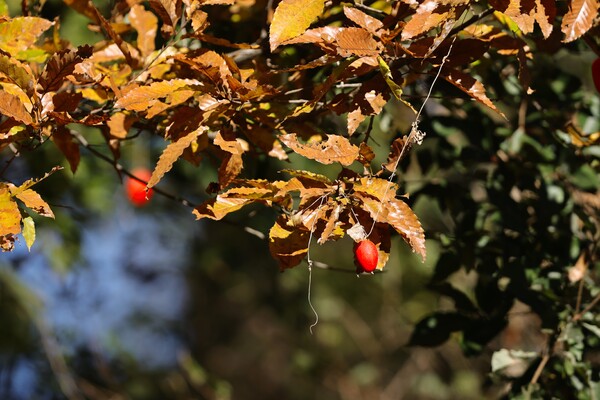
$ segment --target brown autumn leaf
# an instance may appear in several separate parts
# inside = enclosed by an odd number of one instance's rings
[[[75,51],[71,49],[65,49],[54,54],[47,62],[42,73],[39,78],[38,82],[42,88],[43,93],[57,91],[63,84],[68,76],[74,72],[76,65],[92,55],[93,49],[91,46],[86,45],[80,47]]]
[[[425,0],[420,4],[412,18],[407,22],[402,31],[401,36],[402,40],[407,40],[412,39],[425,33],[436,27],[440,26],[452,15],[448,12],[446,7],[440,7],[436,0]]]
[[[244,133],[251,142],[261,150],[271,157],[281,160],[287,160],[288,157],[280,141],[274,137],[271,131],[258,125],[247,124],[244,129]]]
[[[344,7],[344,12],[345,16],[360,27],[364,29],[374,36],[378,36],[380,32],[384,27],[383,23],[377,19],[370,16],[356,8],[352,7]]]
[[[373,197],[379,201],[388,201],[394,198],[398,189],[398,185],[388,180],[374,177],[361,177],[358,182],[355,182],[353,188],[356,193],[363,193]]]
[[[299,264],[304,259],[308,252],[308,246],[310,234],[307,230],[297,228],[289,225],[289,219],[285,216],[280,216],[271,229],[269,233],[269,249],[273,258],[277,260],[281,271],[294,267]]]
[[[598,15],[598,11],[599,5],[598,0],[571,0],[569,6],[569,11],[564,15],[561,26],[562,32],[566,35],[562,42],[572,42],[580,37],[592,27],[594,20]]]
[[[390,172],[395,172],[398,165],[401,160],[408,152],[410,144],[407,146],[407,136],[397,138],[391,143],[390,147],[391,149],[388,155],[386,162],[381,166]]]
[[[32,189],[26,189],[15,196],[25,204],[25,206],[29,208],[33,211],[42,216],[54,219],[55,217],[49,205],[43,200],[39,194]]]
[[[185,149],[189,147],[197,138],[205,132],[208,128],[204,126],[199,126],[197,129],[180,138],[176,141],[169,144],[165,149],[159,158],[159,159],[150,179],[147,184],[147,187],[150,188],[156,185],[168,171],[170,171],[173,165],[179,158]]]
[[[320,244],[322,244],[330,240],[337,240],[343,237],[345,233],[343,226],[346,223],[340,219],[340,217],[345,208],[341,203],[335,203],[329,210],[325,218],[326,223],[323,229],[317,242]],[[315,234],[319,234],[318,230]]]
[[[390,97],[390,92],[382,75],[377,75],[376,77],[362,84],[354,96],[351,110],[348,114],[347,126],[349,135],[352,135],[367,116],[374,116],[380,114]]]
[[[253,202],[253,200],[245,197],[229,197],[222,195],[218,195],[216,198],[208,200],[195,208],[193,212],[197,219],[208,218],[215,220],[220,220],[230,213],[237,211],[245,205]]]
[[[126,92],[122,97],[118,99],[115,105],[116,108],[122,108],[134,111],[144,111],[154,106],[155,104],[160,103],[160,99],[173,96],[176,91],[192,86],[202,85],[202,82],[192,79],[173,79],[171,80],[155,82],[148,85],[137,87]]]
[[[34,121],[32,116],[27,110],[19,98],[16,96],[6,92],[7,91],[0,91],[0,115],[4,115],[27,125],[33,125]]]
[[[287,40],[292,39],[304,33],[315,19],[316,20],[322,13],[324,6],[324,0],[282,0],[275,10],[269,31],[269,36],[270,50],[273,51],[280,45]]]
[[[161,30],[164,36],[174,35],[175,31],[175,27],[181,15],[182,6],[182,0],[149,0],[149,4],[152,8],[159,16],[163,23]]]
[[[389,223],[403,238],[411,247],[413,251],[421,255],[423,262],[426,258],[425,236],[420,222],[417,217],[408,205],[401,200],[397,199],[394,199],[384,204],[385,214],[385,222]]]
[[[155,41],[158,24],[158,19],[153,13],[146,10],[142,5],[137,4],[132,6],[129,15],[129,19],[132,27],[138,32],[137,43],[137,47],[140,51],[141,55],[145,58],[155,50]]]
[[[358,161],[365,166],[368,167],[372,161],[375,157],[375,154],[371,147],[364,142],[361,142],[359,146],[359,156]]]
[[[110,135],[115,138],[122,139],[126,138],[131,127],[135,119],[133,116],[129,115],[125,112],[116,112],[110,116],[110,118],[106,123],[109,129]]]
[[[73,92],[63,91],[65,92],[60,92],[53,95],[52,98],[53,107],[55,112],[72,112],[76,110],[83,98],[82,94],[77,92]]]
[[[506,118],[503,113],[499,110],[497,108],[487,96],[484,85],[471,76],[461,71],[455,70],[448,70],[444,69],[442,72],[442,76],[449,82],[482,104],[483,104],[499,114],[503,117]]]
[[[113,41],[126,59],[127,64],[133,68],[137,67],[138,62],[133,58],[128,46],[128,43],[124,41],[120,35],[114,30],[112,26],[104,17],[96,7],[90,2],[94,8],[96,15],[97,19],[102,27],[106,33]]]
[[[337,53],[343,57],[348,57],[355,55],[360,57],[365,56],[377,56],[381,50],[381,46],[368,31],[362,28],[349,27],[339,31],[335,38],[337,46]]]
[[[315,160],[323,164],[331,164],[337,162],[345,166],[352,164],[358,158],[359,152],[359,148],[351,143],[348,139],[338,135],[326,135],[328,140],[314,143],[303,144],[299,142],[296,134],[285,134],[279,136],[279,139],[296,153],[310,159]]]
[[[8,185],[0,181],[0,237],[10,235],[15,235],[21,233],[21,215],[17,203],[12,198]]]
[[[228,153],[223,159],[220,167],[218,171],[218,180],[221,188],[227,187],[241,172],[243,168],[243,162],[242,155],[245,151],[242,143],[234,138],[231,141],[224,138],[221,132],[218,132],[213,142],[217,146],[222,150]]]
[[[527,34],[533,32],[535,23],[538,23],[545,38],[548,38],[552,32],[553,28],[552,24],[556,16],[556,9],[555,2],[551,0],[493,0],[490,3],[494,8],[507,16],[516,23],[522,33]]]
[[[66,158],[69,163],[70,168],[73,174],[75,173],[79,164],[80,160],[80,149],[77,143],[73,141],[73,138],[68,129],[63,125],[57,125],[53,132],[51,139]]]

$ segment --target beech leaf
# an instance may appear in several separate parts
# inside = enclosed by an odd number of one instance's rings
[[[41,216],[42,216],[54,219],[54,215],[50,207],[41,197],[38,193],[31,189],[27,189],[22,191],[15,195],[18,199],[22,201],[25,205],[27,207]]]
[[[14,119],[27,125],[33,125],[34,122],[32,117],[18,97],[4,91],[0,91],[0,114],[7,116]]]
[[[45,19],[36,17],[17,17],[5,22],[0,23],[0,49],[5,51],[18,59],[24,59],[19,53],[31,50],[41,34],[52,26],[54,23]]]
[[[561,28],[563,33],[565,34],[564,42],[570,42],[575,40],[580,37],[592,27],[594,19],[597,17],[599,5],[598,0],[570,0],[569,11],[564,15]]]
[[[15,235],[21,232],[21,215],[17,203],[13,200],[8,186],[0,181],[0,236]]]
[[[496,107],[487,96],[483,84],[471,76],[463,72],[456,70],[444,70],[442,74],[445,79],[470,96],[479,102],[485,105],[499,114],[503,117],[506,118],[502,112],[496,108]]]
[[[228,214],[237,211],[247,204],[253,202],[251,199],[238,197],[228,197],[224,195],[218,195],[217,197],[206,201],[194,209],[193,213],[196,217],[196,219],[209,218],[215,220],[220,220]]]
[[[383,23],[377,19],[370,16],[356,8],[352,7],[344,7],[344,12],[345,16],[353,22],[373,35],[378,35],[379,31],[384,27]]]
[[[137,43],[137,47],[140,51],[143,57],[146,57],[155,50],[155,40],[157,31],[158,21],[157,17],[151,12],[146,10],[143,6],[137,4],[132,6],[129,15],[130,22],[133,28],[138,32]]]
[[[44,93],[46,92],[57,91],[62,85],[66,77],[72,74],[76,65],[92,55],[93,50],[91,46],[82,46],[76,51],[69,49],[62,50],[54,54],[48,61],[39,79],[39,83],[42,88]]]
[[[36,236],[35,224],[33,218],[29,217],[25,217],[27,218],[23,218],[23,229],[22,234],[25,240],[28,250],[30,250],[35,240]]]
[[[152,175],[147,184],[147,188],[151,188],[157,184],[167,172],[171,170],[172,166],[183,153],[183,151],[187,148],[202,134],[208,129],[204,126],[200,126],[200,127],[175,141],[169,144],[162,153],[158,161],[157,165],[152,173]]]
[[[16,58],[12,58],[4,54],[0,54],[0,76],[4,75],[12,82],[21,88],[26,94],[31,95],[33,91],[34,82],[34,78],[30,68],[25,64],[20,63]]]
[[[358,157],[359,153],[359,148],[351,143],[348,139],[338,135],[327,135],[327,140],[324,142],[320,142],[305,144],[301,144],[298,140],[296,134],[285,134],[278,137],[281,141],[295,152],[307,158],[318,161],[323,164],[330,164],[337,162],[345,166],[352,164]]]
[[[289,221],[287,217],[281,216],[274,224],[269,233],[269,249],[272,256],[277,260],[282,271],[293,267],[297,265],[304,259],[308,252],[308,246],[310,235],[308,231],[288,226],[287,222]]]
[[[198,85],[202,85],[202,83],[196,80],[190,79],[174,79],[172,80],[154,82],[149,85],[138,87],[130,90],[123,96],[117,100],[115,107],[136,111],[144,111],[159,103],[161,98],[165,98],[172,95],[178,90],[189,86]]]
[[[322,14],[324,6],[324,0],[282,0],[275,10],[270,27],[269,38],[270,48],[272,52],[280,45],[287,40],[292,39],[304,33],[315,19],[316,19]]]
[[[411,247],[413,251],[421,255],[423,262],[426,258],[425,236],[420,222],[417,217],[408,205],[401,200],[397,199],[394,199],[384,204],[385,214],[385,222],[389,223],[403,238]]]

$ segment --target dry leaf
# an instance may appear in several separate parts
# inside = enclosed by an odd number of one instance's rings
[[[21,215],[17,203],[12,198],[11,193],[7,185],[1,182],[0,183],[0,236],[15,235],[21,232]]]
[[[199,136],[205,132],[208,128],[204,126],[199,126],[197,129],[180,138],[176,141],[169,144],[162,153],[150,179],[147,184],[147,187],[150,188],[156,185],[168,171],[170,171],[175,161],[182,155],[183,151],[191,145]]]
[[[308,252],[308,245],[310,235],[308,231],[293,228],[288,226],[289,220],[284,216],[280,216],[271,229],[269,233],[269,248],[272,256],[277,260],[282,271],[286,269],[291,268],[297,265],[304,259]]]
[[[368,15],[356,8],[352,7],[344,7],[344,13],[346,17],[355,23],[362,28],[366,30],[373,35],[378,36],[380,31],[384,26],[382,22]]]
[[[34,122],[32,117],[18,97],[8,93],[4,91],[0,91],[0,113],[6,116],[14,119],[27,125],[33,125]]]
[[[562,22],[562,31],[565,35],[564,42],[570,42],[575,40],[580,37],[592,27],[594,19],[597,17],[599,5],[598,0],[571,0],[568,13],[564,15]]]
[[[359,148],[351,143],[348,139],[338,135],[327,135],[327,140],[323,142],[304,144],[299,143],[296,134],[285,134],[278,137],[281,141],[295,152],[307,158],[315,160],[323,164],[330,164],[337,162],[345,166],[352,164],[358,158],[359,152]]]
[[[152,13],[145,10],[143,6],[137,4],[132,6],[129,15],[130,22],[133,28],[138,32],[137,43],[137,47],[144,58],[151,54],[155,49],[155,40],[157,31],[158,21],[157,17]]]
[[[506,118],[502,112],[496,108],[496,107],[487,96],[483,84],[471,76],[463,72],[456,70],[445,70],[441,73],[445,79],[479,102],[485,105],[499,114],[503,117]]]

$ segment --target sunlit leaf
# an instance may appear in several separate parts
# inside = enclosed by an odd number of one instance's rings
[[[358,158],[359,152],[359,148],[351,143],[348,139],[338,135],[327,135],[327,140],[315,143],[303,144],[299,142],[296,134],[285,134],[278,137],[281,141],[295,152],[307,158],[312,159],[324,164],[330,164],[337,162],[345,166],[352,164]]]
[[[297,265],[304,259],[308,252],[309,232],[303,229],[298,229],[288,226],[287,222],[290,221],[282,215],[274,224],[269,233],[269,249],[272,255],[278,262],[281,270],[289,269]]]
[[[4,115],[14,119],[27,125],[33,125],[34,121],[32,116],[27,110],[19,98],[15,96],[4,91],[0,91],[0,115]]]
[[[270,48],[272,52],[280,45],[287,40],[294,38],[304,33],[315,19],[322,15],[324,4],[324,0],[282,0],[278,5],[274,13],[270,28],[269,37]]]
[[[0,236],[15,235],[21,232],[21,215],[17,203],[13,200],[8,186],[0,181]]]
[[[0,23],[0,49],[19,59],[23,59],[27,54],[20,52],[25,52],[33,48],[40,35],[52,26],[53,22],[47,20],[42,18],[34,17],[16,17],[6,22]]]
[[[35,225],[33,218],[29,217],[25,217],[23,220],[23,229],[22,234],[25,240],[27,246],[29,250],[30,250],[36,238],[36,234]]]
[[[203,126],[199,126],[197,129],[189,133],[183,137],[169,144],[165,149],[161,155],[151,177],[147,183],[147,187],[150,188],[156,185],[168,171],[170,171],[175,161],[181,157],[183,151],[187,148],[202,134],[206,132],[207,127]]]
[[[18,199],[22,201],[25,205],[27,207],[41,216],[50,218],[54,218],[54,215],[50,207],[41,197],[38,193],[31,189],[27,189],[22,191],[15,195]]]
[[[189,86],[198,85],[202,85],[199,81],[191,79],[173,79],[173,80],[154,82],[149,85],[137,87],[128,91],[124,96],[117,100],[115,107],[136,111],[143,111],[149,109],[162,99],[172,95],[176,91]]]
[[[380,30],[384,27],[383,23],[377,19],[372,17],[368,15],[356,8],[352,7],[344,7],[344,13],[346,17],[355,23],[362,28],[366,30],[373,35],[378,35]]]
[[[221,219],[230,213],[237,211],[245,205],[254,202],[250,198],[231,197],[223,195],[218,195],[217,197],[206,201],[194,209],[193,213],[196,217],[196,219],[208,218],[216,220],[220,220]]]
[[[137,46],[143,57],[146,57],[155,50],[155,41],[157,30],[158,20],[154,14],[145,10],[143,6],[137,4],[132,6],[129,15],[130,22],[132,26],[138,33],[137,42]]]
[[[340,56],[344,57],[348,57],[352,55],[360,56],[375,56],[379,54],[380,50],[380,45],[372,36],[369,32],[362,28],[347,28],[342,30],[336,35],[337,51]]]
[[[408,205],[401,200],[397,199],[394,199],[384,204],[385,210],[385,221],[391,225],[404,239],[411,247],[413,251],[421,255],[423,261],[425,260],[426,256],[425,238],[424,231],[417,217]]]
[[[159,16],[163,23],[162,30],[168,35],[172,35],[175,31],[175,27],[181,15],[182,5],[182,0],[149,0],[149,4],[153,9]]]
[[[598,11],[599,5],[598,0],[570,0],[569,11],[564,16],[562,22],[562,31],[565,35],[564,42],[570,42],[575,40],[580,37],[592,27],[594,20],[598,15]]]
[[[33,92],[34,80],[33,74],[29,66],[20,62],[15,58],[10,57],[4,54],[0,54],[0,77],[3,75],[9,80],[21,88],[25,93],[30,95]]]

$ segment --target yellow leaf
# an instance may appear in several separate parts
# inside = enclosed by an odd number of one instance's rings
[[[9,188],[6,184],[0,182],[0,236],[15,235],[21,232],[21,215],[17,203],[12,198]]]
[[[308,251],[308,244],[310,235],[308,231],[287,226],[288,221],[287,217],[281,216],[274,224],[269,233],[269,247],[271,254],[279,263],[280,269],[283,270],[297,266],[304,258]]]
[[[34,49],[34,44],[42,33],[51,27],[54,23],[45,19],[36,17],[16,17],[6,22],[0,23],[0,49],[10,54],[14,57],[20,58],[19,53]]]
[[[146,57],[155,50],[155,39],[157,31],[158,21],[157,17],[152,13],[145,10],[143,6],[137,4],[132,6],[129,15],[132,27],[138,32],[137,42],[137,46],[143,57]]]
[[[173,80],[154,82],[149,85],[135,88],[127,92],[123,97],[119,98],[115,105],[116,108],[123,108],[135,111],[143,111],[149,109],[163,98],[170,96],[175,92],[183,88],[194,85],[201,85],[201,82],[191,79],[173,79]]]
[[[27,110],[21,101],[17,96],[10,94],[4,91],[0,91],[0,114],[7,116],[14,119],[27,125],[32,125],[34,121],[31,115]]]
[[[204,126],[200,126],[195,130],[189,133],[185,136],[176,141],[169,144],[162,153],[149,181],[146,187],[150,188],[156,185],[164,175],[166,173],[171,170],[174,163],[182,154],[185,149],[189,147],[192,143],[196,139],[208,129]]]
[[[324,0],[284,0],[279,3],[274,13],[270,28],[269,42],[271,51],[273,51],[285,41],[298,36],[304,33],[315,19],[322,14],[324,6]]]
[[[29,251],[30,250],[35,240],[36,236],[35,224],[32,218],[31,217],[27,217],[23,219],[23,231],[22,233]]]
[[[31,189],[27,189],[20,192],[15,196],[25,204],[25,206],[29,208],[38,214],[42,216],[50,218],[54,218],[54,215],[50,207],[41,197],[38,193]]]

